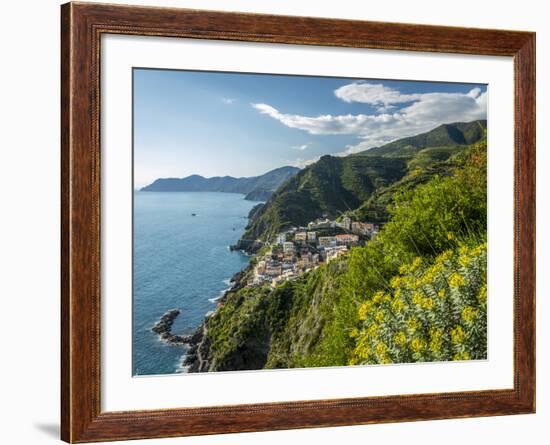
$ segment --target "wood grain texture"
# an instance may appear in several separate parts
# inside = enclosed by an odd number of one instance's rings
[[[62,233],[61,254],[61,369],[61,436],[66,442],[83,442],[298,428],[480,416],[532,413],[535,409],[535,34],[526,32],[458,28],[341,20],[96,4],[67,3],[61,7],[61,149],[61,229]],[[331,400],[129,412],[101,412],[100,389],[100,151],[99,137],[100,89],[99,68],[101,50],[100,39],[103,33],[348,47],[508,56],[514,57],[515,75],[515,165],[514,389],[504,390]]]

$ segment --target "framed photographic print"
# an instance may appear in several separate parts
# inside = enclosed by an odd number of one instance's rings
[[[534,33],[146,7],[69,3],[62,6],[62,439],[71,443],[448,418],[531,413],[535,410],[535,41]]]

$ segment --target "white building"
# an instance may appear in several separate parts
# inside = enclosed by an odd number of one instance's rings
[[[318,244],[320,247],[325,248],[336,247],[337,241],[336,243],[336,238],[333,236],[324,236],[318,238]]]
[[[284,242],[283,245],[283,250],[285,254],[293,254],[295,250],[295,247],[293,242]]]
[[[325,249],[325,254],[326,256],[325,260],[328,264],[329,263],[334,259],[335,259],[347,252],[347,250],[348,250],[346,246],[338,246],[336,247],[332,247]]]
[[[277,276],[282,274],[282,266],[279,264],[268,264],[266,268],[265,274],[269,276]]]
[[[335,223],[336,225],[337,226],[344,229],[345,230],[349,231],[351,229],[351,225],[352,223],[350,218],[346,216],[340,221]]]
[[[335,236],[335,237],[337,245],[349,245],[358,243],[359,239],[358,235],[354,234],[339,234]]]
[[[264,260],[260,260],[262,261],[259,261],[256,267],[256,274],[261,275],[265,273],[266,267],[266,263]]]
[[[358,234],[363,235],[371,234],[377,232],[379,228],[379,225],[374,223],[362,222],[352,222],[351,225],[351,231]]]
[[[278,244],[282,244],[286,242],[286,233],[281,233],[277,235],[276,243]]]
[[[326,219],[319,219],[315,221],[308,224],[308,229],[316,229],[331,228],[335,226],[335,222],[325,218]]]

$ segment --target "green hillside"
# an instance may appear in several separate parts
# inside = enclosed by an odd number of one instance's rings
[[[323,156],[319,161],[307,167],[280,186],[262,208],[256,212],[236,247],[249,250],[256,239],[269,240],[283,229],[304,224],[324,215],[335,218],[345,213],[352,213],[358,220],[384,222],[388,219],[387,207],[395,191],[402,188],[412,188],[427,181],[435,174],[445,175],[454,165],[454,161],[469,145],[485,137],[486,121],[475,121],[470,123],[461,123],[442,125],[426,133],[392,142],[384,146],[346,157]]]
[[[422,149],[413,157],[407,162],[407,173],[403,178],[384,187],[378,188],[371,196],[352,212],[348,212],[354,219],[373,222],[383,222],[387,221],[390,215],[388,209],[396,192],[406,190],[411,190],[419,185],[428,182],[434,175],[445,176],[449,175],[470,146],[464,146],[462,147],[433,148]]]
[[[394,156],[398,157],[409,156],[413,156],[419,151],[428,148],[438,148],[464,146],[472,144],[480,140],[486,133],[487,120],[480,120],[466,123],[461,123],[443,124],[428,132],[414,136],[405,138],[392,142],[381,147],[372,148],[359,153],[355,156]]]
[[[327,155],[322,157],[319,161],[301,171],[282,185],[261,208],[255,213],[242,237],[240,248],[244,248],[252,241],[256,239],[268,240],[284,228],[294,225],[303,225],[323,215],[335,218],[344,213],[355,209],[371,196],[374,191],[397,181],[407,173],[407,164],[406,160],[381,157],[336,157]]]
[[[389,184],[390,173],[369,180],[389,181],[375,188],[393,194],[388,212],[388,221],[377,236],[363,247],[355,247],[346,255],[305,274],[295,281],[287,281],[274,288],[268,286],[239,289],[229,293],[213,316],[207,319],[201,344],[201,366],[203,371],[348,365],[440,360],[486,359],[486,229],[487,217],[486,142],[482,141],[455,154],[451,162],[416,182],[410,173]],[[359,199],[359,192],[372,197],[372,190],[357,181],[352,167],[365,164],[346,164],[331,158],[322,163],[324,185],[345,188],[343,175],[354,188],[343,200]],[[300,184],[317,185],[316,169],[310,169],[311,179],[302,178],[295,186],[300,191]],[[319,198],[310,190],[308,199],[332,200],[331,191]],[[327,177],[340,179],[331,183]]]

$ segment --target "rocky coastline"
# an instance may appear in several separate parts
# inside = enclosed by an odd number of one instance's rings
[[[205,372],[209,371],[210,364],[209,359],[210,340],[207,335],[207,322],[209,318],[208,315],[192,334],[185,335],[173,334],[172,327],[176,319],[181,313],[181,309],[171,309],[164,313],[151,329],[154,332],[160,337],[160,339],[170,345],[187,345],[187,350],[182,360],[182,367],[186,368],[188,372]],[[248,267],[234,274],[230,281],[231,286],[222,296],[218,301],[218,306],[222,304],[229,293],[237,291],[245,286]]]
[[[256,240],[249,240],[239,239],[236,244],[230,246],[230,251],[240,251],[244,252],[249,255],[252,255],[258,252],[263,246],[263,242]]]
[[[152,331],[158,334],[161,339],[167,343],[176,345],[179,344],[187,344],[191,341],[192,335],[176,335],[172,333],[172,326],[176,318],[180,315],[181,311],[178,309],[171,309],[162,315],[158,322],[153,326]]]
[[[207,316],[193,334],[185,337],[185,343],[189,346],[182,361],[182,367],[186,368],[188,372],[205,372],[210,371],[211,364],[209,359],[210,353],[210,339],[207,334],[208,330],[208,321],[211,316]],[[230,281],[231,287],[225,291],[223,295],[218,302],[218,307],[223,305],[229,294],[237,291],[245,287],[247,274],[251,269],[251,265],[247,267],[233,275]]]
[[[210,346],[210,341],[206,335],[207,329],[206,324],[204,321],[191,337],[186,353],[182,361],[182,367],[187,369],[187,372],[193,373],[194,372],[208,372],[210,363],[208,359]]]

